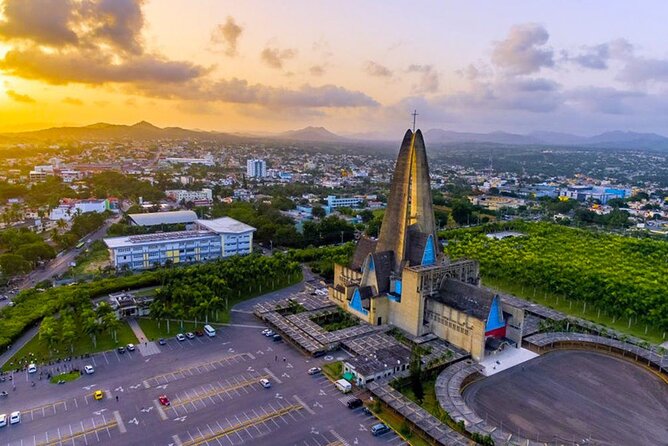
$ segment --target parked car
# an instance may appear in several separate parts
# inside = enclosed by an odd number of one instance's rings
[[[204,332],[201,330],[196,330],[195,333],[196,336],[200,337],[204,336]]]
[[[15,411],[10,414],[9,423],[11,424],[15,424],[20,423],[21,419],[21,415],[20,411]]]
[[[85,365],[84,368],[85,373],[89,375],[93,374],[95,371],[92,365]]]
[[[187,332],[186,335],[187,338],[190,339],[194,339],[195,337],[195,335],[191,332]]]
[[[35,364],[34,363],[30,363],[28,367],[28,373],[31,374],[35,373],[37,372],[37,368]]]
[[[271,337],[275,335],[276,334],[273,330],[269,330],[269,331],[265,333],[266,338],[267,337]]]
[[[272,340],[275,342],[278,342],[282,340],[282,337],[280,335],[276,334],[272,336]]]
[[[167,396],[163,394],[158,397],[158,399],[161,405],[165,406],[169,406],[170,405],[170,401]]]
[[[127,345],[127,350],[131,352],[136,350],[135,349],[135,348],[134,344],[130,343],[128,344]]]
[[[120,345],[117,349],[118,353],[120,354],[124,354],[125,352],[125,347],[121,346]]]
[[[376,423],[378,424],[373,425],[370,430],[373,436],[379,436],[384,434],[390,431],[389,427],[383,423]]]
[[[158,342],[160,346],[161,345],[165,345],[166,344],[166,340],[164,338],[160,338]]]
[[[363,409],[363,413],[366,415],[370,416],[374,416],[373,412],[367,407],[364,407]]]
[[[179,333],[176,335],[176,339],[179,341],[185,341],[186,339],[185,335],[181,334],[183,333]]]
[[[0,427],[3,427],[7,425],[7,415],[5,414],[0,414]]]
[[[260,383],[264,388],[271,388],[271,382],[267,379],[262,379],[261,378]]]
[[[261,334],[266,336],[268,332],[269,333],[272,330],[268,328],[267,328],[263,330],[262,330]]]
[[[310,375],[315,375],[321,373],[322,369],[319,367],[313,367],[309,369],[307,373]]]
[[[102,390],[96,390],[93,395],[95,400],[101,400],[104,398],[104,394]]]
[[[358,398],[353,398],[347,402],[347,407],[350,409],[354,409],[362,406],[363,404],[362,400],[361,400]]]

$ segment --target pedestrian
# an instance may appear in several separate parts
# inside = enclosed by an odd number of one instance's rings
[[[118,403],[119,400],[119,396],[117,395],[116,394],[115,398]]]
[[[283,357],[283,362],[286,362],[286,357]]]
[[[277,362],[277,360],[278,356],[276,354],[275,356],[275,362]]]

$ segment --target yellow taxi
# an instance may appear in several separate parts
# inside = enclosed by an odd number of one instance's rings
[[[96,390],[93,395],[95,400],[102,400],[104,396],[104,394],[102,390]]]

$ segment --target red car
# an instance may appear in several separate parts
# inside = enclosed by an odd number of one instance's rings
[[[169,406],[170,404],[170,402],[167,396],[165,395],[160,395],[158,399],[161,405],[165,406]]]

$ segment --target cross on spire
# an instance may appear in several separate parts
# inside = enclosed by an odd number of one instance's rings
[[[413,113],[412,112],[413,120],[413,132],[415,132],[416,124],[416,117],[419,115],[415,109]]]

